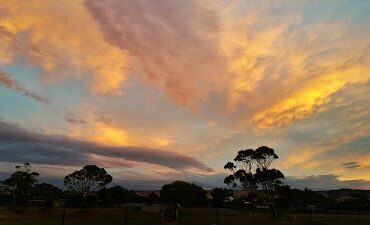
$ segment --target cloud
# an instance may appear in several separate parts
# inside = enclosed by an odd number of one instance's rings
[[[16,92],[21,95],[28,97],[41,103],[46,104],[50,103],[50,99],[47,98],[39,95],[29,90],[24,86],[16,80],[14,80],[11,76],[11,75],[0,69],[0,86],[10,89]]]
[[[15,124],[0,120],[0,143],[1,161],[8,162],[22,162],[26,161],[32,163],[43,164],[66,165],[80,165],[90,162],[99,163],[99,160],[94,161],[94,159],[99,159],[99,157],[105,160],[109,157],[131,161],[141,162],[159,165],[179,170],[184,170],[192,168],[210,172],[213,171],[212,168],[206,166],[195,158],[188,156],[178,154],[173,152],[143,147],[121,147],[107,146],[90,142],[77,140],[63,136],[51,136],[34,133],[23,129]]]
[[[366,85],[370,78],[369,61],[369,52],[362,49],[369,49],[370,43],[367,37],[369,33],[367,29],[359,30],[354,28],[353,23],[357,15],[353,12],[346,15],[330,14],[330,19],[320,14],[308,14],[311,2],[307,1],[298,2],[293,1],[275,2],[277,4],[257,4],[257,1],[248,1],[248,3],[227,4],[226,19],[224,19],[221,34],[221,47],[228,61],[229,72],[233,74],[230,78],[228,93],[228,108],[232,110],[247,109],[244,116],[246,124],[252,123],[260,128],[277,127],[306,119],[334,107],[333,96],[349,86]],[[351,2],[347,2],[337,7],[337,11]],[[313,3],[317,7],[324,7],[320,4]]]
[[[223,160],[245,144],[258,146],[268,144],[278,150],[284,168],[294,175],[332,173],[343,175],[341,179],[368,179],[369,145],[365,143],[342,148],[347,143],[355,143],[357,139],[369,139],[369,109],[370,48],[368,11],[369,3],[353,4],[351,0],[335,1],[261,1],[257,0],[211,1],[118,0],[98,1],[91,0],[54,2],[41,0],[35,3],[8,0],[0,4],[0,63],[28,67],[40,71],[40,88],[43,92],[59,96],[61,109],[77,108],[78,115],[65,115],[64,110],[57,115],[62,115],[62,123],[55,118],[55,109],[44,110],[41,119],[24,109],[21,118],[8,109],[6,113],[18,121],[26,121],[25,126],[66,134],[74,140],[89,140],[103,144],[110,150],[105,154],[81,150],[74,154],[83,153],[81,162],[73,161],[81,155],[71,155],[70,161],[76,164],[99,160],[106,163],[113,159],[109,152],[122,146],[149,146],[153,149],[166,149],[193,156],[200,156],[202,162],[209,162],[222,169]],[[133,167],[137,166],[132,160],[120,161],[124,157],[119,156],[114,166]],[[354,173],[341,163],[356,162],[361,165]],[[122,92],[121,96],[93,95],[84,92],[86,86],[91,88],[93,94],[100,93],[113,94]],[[42,142],[35,151],[46,151],[48,147]],[[8,143],[7,148],[30,148],[33,146],[12,146]],[[55,159],[50,158],[56,162],[61,158],[55,149]],[[50,81],[59,83],[50,88]],[[51,120],[45,120],[49,110]],[[91,114],[98,111],[102,116]],[[331,11],[324,10],[330,5]],[[68,153],[69,148],[62,148]]]
[[[370,189],[370,181],[366,180],[339,180],[340,176],[330,174],[326,175],[309,176],[300,178],[298,177],[286,177],[284,182],[292,187],[300,189],[308,188],[314,190],[331,190],[344,188],[357,189]]]
[[[370,79],[370,71],[368,66],[364,65],[355,65],[357,66],[352,66],[331,72],[326,72],[317,76],[309,81],[307,81],[305,85],[294,92],[288,97],[281,100],[270,108],[265,109],[254,116],[254,121],[260,126],[272,126],[285,124],[294,120],[302,119],[322,111],[322,106],[330,103],[332,95],[343,89],[346,85],[357,84],[366,84]]]
[[[304,173],[310,172],[314,174],[321,173],[328,171],[342,175],[342,179],[369,179],[365,172],[360,175],[359,170],[365,170],[368,165],[369,153],[369,137],[370,127],[365,125],[369,123],[369,102],[367,99],[369,92],[368,87],[361,85],[353,87],[347,87],[343,90],[333,95],[334,104],[333,108],[329,109],[314,117],[296,123],[283,130],[279,138],[290,144],[283,153],[284,160],[279,165],[297,174],[297,172]],[[356,173],[344,167],[351,166],[356,169]],[[354,165],[345,164],[350,162]],[[359,165],[357,167],[354,163]],[[339,163],[333,163],[334,161]]]
[[[70,112],[68,112],[67,114],[66,112],[65,119],[66,121],[71,124],[86,124],[87,122],[86,120],[78,118],[76,115]]]
[[[129,0],[119,1],[115,0],[103,1],[87,0],[85,4],[94,18],[98,22],[103,33],[108,42],[124,51],[128,52],[133,59],[137,69],[143,74],[146,80],[160,89],[179,104],[189,106],[207,97],[213,86],[219,82],[219,77],[223,75],[223,58],[218,51],[218,19],[216,13],[211,6],[205,2],[192,0],[186,1],[171,1]]]
[[[92,91],[100,93],[111,94],[119,93],[127,75],[125,70],[127,62],[125,53],[105,42],[95,23],[86,10],[81,1],[66,1],[60,3],[43,0],[36,2],[21,2],[10,0],[0,4],[0,63],[8,63],[14,61],[18,57],[22,57],[28,64],[39,67],[44,75],[42,78],[49,81],[56,81],[68,77],[89,75]],[[79,17],[77,21],[73,18]]]
[[[342,163],[342,166],[347,169],[352,169],[357,168],[361,166],[358,162],[345,162],[347,163]]]
[[[49,80],[85,74],[89,74],[92,91],[103,93],[120,93],[129,75],[138,76],[168,96],[177,103],[194,109],[196,103],[203,103],[216,93],[220,99],[215,107],[231,111],[244,111],[241,120],[246,120],[248,124],[253,123],[261,128],[280,126],[308,118],[332,107],[332,96],[351,85],[364,85],[370,80],[368,64],[370,43],[368,29],[361,29],[364,23],[354,26],[357,16],[356,11],[351,11],[347,14],[332,13],[351,3],[348,1],[335,5],[335,9],[324,16],[319,13],[310,13],[311,7],[324,7],[327,3],[312,3],[308,1],[270,1],[261,3],[260,1],[190,1],[111,0],[107,1],[88,0],[84,1],[65,1],[61,3],[42,1],[36,3],[23,3],[20,8],[17,1],[8,1],[0,6],[1,15],[0,20],[0,44],[0,61],[9,62],[20,56],[24,57],[28,63],[39,66]],[[72,19],[76,14],[79,18],[78,22]]]
[[[366,32],[352,31],[351,22],[355,19],[355,15],[351,14],[345,16],[333,15],[330,19],[323,17],[317,20],[320,15],[311,15],[307,13],[308,1],[297,3],[293,1],[261,3],[257,1],[234,1],[226,4],[221,1],[202,2],[196,1],[177,2],[140,0],[140,1],[102,1],[87,0],[85,4],[98,24],[108,42],[129,54],[137,64],[137,69],[155,86],[163,91],[176,102],[188,106],[207,98],[212,93],[219,93],[227,98],[226,105],[217,106],[231,110],[244,110],[247,123],[253,123],[262,128],[281,126],[299,120],[308,118],[332,107],[332,96],[348,86],[360,84],[364,85],[369,81],[368,52],[362,50],[370,47]]]

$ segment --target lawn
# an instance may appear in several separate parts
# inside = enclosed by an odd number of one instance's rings
[[[22,209],[0,208],[0,225],[60,225],[62,221],[62,209],[44,209],[32,208]],[[124,225],[124,209],[120,208],[93,208],[91,209],[67,209],[65,216],[65,225]],[[213,208],[187,208],[181,210],[180,224],[189,225],[211,225],[216,224],[216,210]],[[219,212],[219,225],[253,225],[253,218],[251,212],[240,210],[221,209]],[[276,222],[272,221],[269,213],[256,213],[256,225],[283,224],[310,225],[311,221],[310,214],[284,214],[282,221]],[[127,214],[127,225],[154,225],[161,224],[161,214],[145,212],[129,208]],[[313,214],[312,221],[312,225],[337,225],[337,217],[334,215]],[[338,217],[339,225],[359,225],[357,215],[341,215]],[[360,218],[361,225],[370,224],[370,216],[361,215]]]

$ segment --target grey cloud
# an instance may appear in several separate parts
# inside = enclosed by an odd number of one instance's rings
[[[51,103],[49,102],[51,101],[47,98],[39,95],[29,90],[16,80],[14,80],[11,76],[11,75],[0,69],[0,86],[10,89],[24,96],[25,96],[42,103],[45,104]]]
[[[314,190],[332,190],[344,188],[357,189],[368,189],[370,186],[370,181],[364,180],[348,180],[344,181],[338,180],[339,176],[333,174],[330,174],[326,175],[309,176],[301,178],[293,177],[286,177],[285,181],[284,182],[292,187],[300,189],[308,188]]]
[[[347,169],[352,169],[357,168],[361,166],[358,162],[345,162],[347,163],[343,163],[342,166]]]
[[[1,161],[6,162],[29,162],[37,164],[44,164],[46,163],[52,165],[82,165],[88,162],[86,154],[81,152],[75,151],[71,149],[61,146],[57,146],[45,143],[32,143],[28,144],[22,143],[7,143],[2,140],[0,144]]]
[[[120,158],[132,161],[142,162],[159,165],[179,170],[194,168],[206,171],[213,171],[213,169],[206,166],[195,158],[168,151],[158,149],[154,149],[146,147],[134,147],[130,146],[118,147],[107,146],[91,142],[78,140],[63,136],[52,136],[39,134],[23,129],[19,125],[7,122],[7,121],[0,119],[0,150],[1,156],[0,161],[7,162],[22,162],[26,161],[31,163],[63,165],[80,165],[91,161],[90,156],[92,154],[102,156]]]
[[[95,112],[94,114],[95,118],[95,121],[100,123],[110,125],[112,123],[112,119],[107,117],[104,115],[98,112]]]
[[[70,112],[65,115],[65,119],[68,123],[75,124],[85,124],[87,123],[86,120],[78,118],[77,116]]]

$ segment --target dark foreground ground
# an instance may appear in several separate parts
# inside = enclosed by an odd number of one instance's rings
[[[313,214],[311,223],[311,214],[290,214],[286,213],[281,216],[281,221],[273,221],[270,217],[270,213],[256,213],[256,225],[294,224],[301,225],[360,225],[370,225],[370,215],[364,215],[359,216],[355,215],[341,215],[339,216],[333,215]],[[62,224],[62,209],[44,209],[32,208],[22,209],[0,208],[0,225],[58,225]],[[65,225],[123,225],[125,221],[124,208],[94,208],[92,209],[67,209],[65,216]],[[187,208],[182,210],[180,224],[189,225],[211,225],[216,224],[216,209],[212,208]],[[219,209],[219,225],[253,225],[253,218],[251,212],[240,210]],[[161,224],[161,213],[154,213],[146,212],[128,208],[126,225],[152,225]],[[174,224],[172,223],[164,223],[167,224]]]

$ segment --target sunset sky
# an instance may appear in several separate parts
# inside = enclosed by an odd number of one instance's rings
[[[61,183],[64,176],[88,164],[103,166],[114,178],[114,183],[140,189],[158,188],[164,183],[178,179],[195,182],[207,187],[221,186],[225,175],[224,164],[233,159],[238,150],[266,145],[275,149],[280,158],[272,164],[286,174],[286,183],[301,188],[307,187],[315,189],[354,188],[370,189],[370,0],[239,0],[106,0],[67,0],[63,1],[37,0],[22,1],[2,0],[0,4],[0,180],[6,178],[18,163],[29,162],[40,175],[40,180]]]

